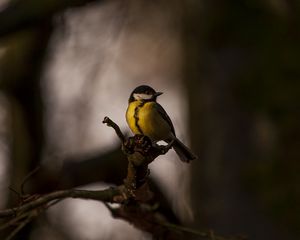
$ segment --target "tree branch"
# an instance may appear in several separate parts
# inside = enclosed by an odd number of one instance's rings
[[[96,0],[42,0],[44,1],[36,0],[32,0],[24,1],[20,0],[9,4],[7,7],[0,12],[0,37],[13,32],[27,28],[33,26],[39,25],[43,21],[50,18],[55,14],[61,12],[67,8],[72,7],[81,6],[91,2],[95,2]]]
[[[226,237],[218,235],[217,235],[212,231],[207,231],[209,232],[203,231],[201,231],[186,227],[170,223],[164,222],[166,223],[157,223],[173,231],[185,232],[188,233],[199,236],[200,237],[204,239],[217,240],[247,240],[248,238],[244,236],[232,236]]]
[[[125,137],[121,131],[118,125],[111,120],[111,119],[107,117],[106,116],[102,122],[103,123],[110,127],[112,127],[114,129],[122,144],[125,143],[125,139],[126,141]]]
[[[118,188],[111,188],[97,191],[77,190],[75,189],[58,191],[44,195],[36,196],[37,198],[19,207],[13,207],[15,208],[0,211],[0,218],[15,216],[29,211],[36,208],[42,207],[46,207],[48,203],[54,200],[69,198],[76,198],[96,200],[100,201],[109,202],[119,202],[116,197],[122,195],[122,194]]]
[[[128,160],[128,171],[123,185],[113,188],[97,191],[78,190],[74,189],[58,191],[43,195],[34,194],[29,196],[20,194],[22,206],[0,211],[0,218],[8,218],[7,222],[0,226],[0,230],[18,224],[10,234],[7,239],[11,239],[27,224],[35,217],[48,208],[54,205],[61,200],[67,198],[74,198],[89,199],[103,201],[109,209],[114,217],[123,219],[131,223],[140,229],[148,232],[152,234],[154,239],[176,240],[183,239],[184,235],[188,233],[213,240],[236,240],[245,238],[224,238],[216,235],[212,232],[208,233],[198,231],[170,223],[166,217],[153,205],[149,204],[153,197],[148,184],[149,171],[148,166],[157,156],[164,154],[170,149],[171,144],[164,146],[160,146],[152,142],[147,136],[137,135],[126,139],[117,124],[116,124],[106,116],[103,122],[114,128],[118,136],[122,142],[122,149]],[[114,209],[105,203],[121,203],[120,207]]]
[[[19,232],[29,223],[38,215],[35,213],[31,213],[33,214],[29,214],[29,216],[16,227],[9,235],[10,236],[7,236],[5,240],[12,240],[15,236]]]

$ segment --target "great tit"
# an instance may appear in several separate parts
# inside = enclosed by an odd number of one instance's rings
[[[158,96],[164,93],[160,92],[157,92],[149,86],[145,85],[137,86],[130,95],[128,103],[128,107],[126,113],[126,119],[129,126],[131,130],[134,134],[141,134],[149,137],[155,143],[162,140],[168,143],[173,142],[172,146],[175,151],[179,157],[183,162],[188,162],[196,158],[196,155],[193,154],[190,149],[186,146],[176,137],[174,127],[170,118],[166,112],[160,104],[156,101]]]

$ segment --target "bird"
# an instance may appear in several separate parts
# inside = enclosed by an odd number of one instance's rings
[[[167,143],[172,143],[172,147],[175,151],[179,157],[181,161],[185,162],[189,162],[197,158],[195,154],[176,137],[175,130],[172,122],[166,111],[164,109],[157,101],[157,97],[164,93],[158,92],[151,87],[147,85],[142,85],[135,88],[130,95],[128,102],[128,107],[126,113],[126,120],[129,127],[134,134],[140,134],[149,137],[152,141],[156,143],[160,141],[163,141]]]

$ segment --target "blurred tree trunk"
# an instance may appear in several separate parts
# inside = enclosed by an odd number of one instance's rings
[[[0,70],[2,75],[1,84],[2,89],[10,101],[11,111],[12,143],[12,147],[10,167],[11,171],[11,187],[18,190],[23,179],[29,172],[35,168],[40,161],[41,154],[44,141],[43,116],[44,111],[43,107],[40,84],[40,76],[51,31],[51,26],[48,22],[43,24],[38,28],[33,29],[16,34],[6,39],[7,44],[3,43],[6,48],[5,56],[3,56]]]
[[[190,127],[193,148],[200,158],[192,163],[193,206],[196,220],[194,227],[204,227],[211,228],[223,234],[230,234],[239,233],[247,235],[252,239],[290,239],[277,229],[265,215],[246,188],[243,181],[245,177],[246,166],[251,165],[257,155],[253,134],[254,127],[256,123],[256,117],[254,113],[243,108],[242,99],[238,92],[243,80],[253,77],[254,66],[256,62],[256,56],[252,52],[252,45],[259,41],[262,33],[258,26],[254,31],[252,25],[260,26],[261,21],[265,20],[246,4],[219,0],[207,1],[188,0],[184,2],[184,15],[183,22],[184,26],[183,39],[185,58],[184,75],[187,86],[190,108]]]
[[[1,39],[1,45],[6,48],[5,55],[1,57],[0,70],[1,79],[0,86],[9,101],[10,110],[11,153],[9,165],[9,186],[20,193],[20,187],[25,176],[37,166],[40,162],[44,143],[44,124],[43,120],[44,110],[40,82],[41,73],[48,44],[52,29],[51,23],[47,22],[40,23],[40,26],[23,31]],[[20,200],[16,193],[11,192],[8,201],[8,206],[17,205]],[[22,239],[26,239],[24,234]]]

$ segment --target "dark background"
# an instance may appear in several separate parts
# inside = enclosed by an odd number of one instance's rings
[[[25,176],[39,165],[43,167],[26,185],[27,192],[43,192],[101,182],[119,184],[124,176],[125,165],[114,135],[107,135],[107,129],[99,127],[102,117],[109,114],[125,128],[124,114],[131,89],[144,82],[170,95],[162,99],[182,136],[189,136],[192,149],[198,154],[199,159],[193,162],[191,167],[176,165],[185,169],[184,179],[180,179],[180,174],[175,176],[178,182],[190,183],[189,191],[184,191],[192,198],[189,205],[194,217],[182,218],[182,222],[194,229],[211,229],[221,234],[242,234],[256,240],[296,239],[300,238],[300,162],[300,81],[300,2],[296,0],[255,0],[249,1],[197,0],[175,1],[167,0],[145,1],[132,0],[96,1],[27,1],[8,1],[2,4],[0,15],[0,115],[1,204],[2,208],[16,205],[18,201],[16,194],[8,190],[9,186],[18,191]],[[102,237],[90,235],[74,235],[72,227],[63,227],[68,218],[51,219],[46,213],[20,233],[19,239],[58,239],[124,239],[124,232],[130,232],[128,236],[140,239],[144,233],[136,233],[132,229],[112,227],[115,222],[109,222],[110,228],[102,228],[106,233]],[[175,212],[185,211],[180,202],[175,206],[171,204]],[[111,235],[110,231],[120,231],[121,235]],[[172,189],[179,187],[175,184],[168,187]],[[168,178],[166,171],[161,178]]]

